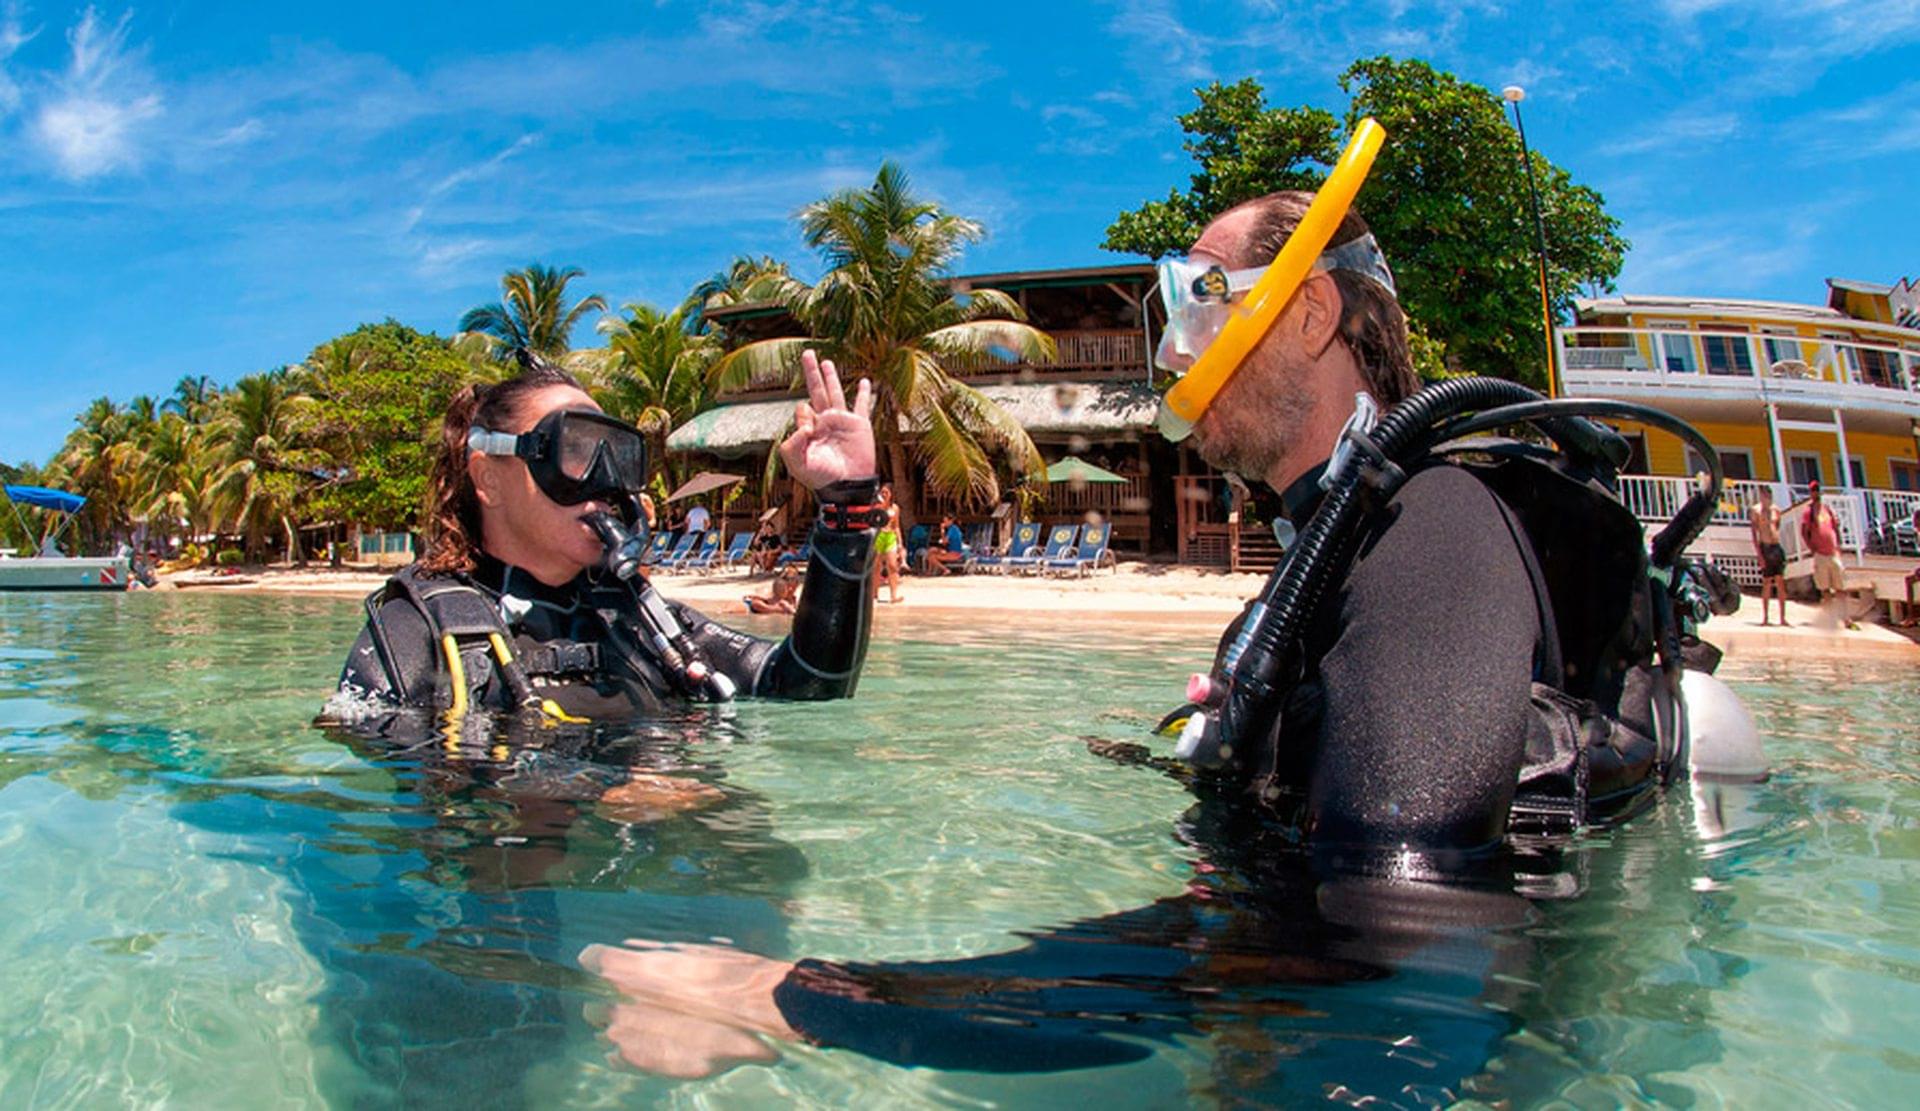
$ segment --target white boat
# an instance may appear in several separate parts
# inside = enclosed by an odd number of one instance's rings
[[[31,537],[34,531],[20,512],[20,505],[34,506],[59,515],[59,525],[49,527],[39,539],[38,550],[44,554],[21,558],[0,552],[0,591],[126,591],[135,577],[130,558],[125,555],[110,557],[70,557],[57,554],[56,542],[86,498],[68,493],[34,486],[8,485],[3,488],[24,531]]]

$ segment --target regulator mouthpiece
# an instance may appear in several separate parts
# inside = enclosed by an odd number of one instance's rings
[[[601,562],[601,568],[621,581],[631,579],[639,570],[647,547],[646,531],[643,525],[638,532],[631,531],[612,514],[604,511],[590,514],[583,519],[601,540],[605,549]]]

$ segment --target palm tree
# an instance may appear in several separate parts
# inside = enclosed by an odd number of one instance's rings
[[[786,264],[768,256],[755,257],[741,255],[735,258],[728,268],[717,272],[694,287],[682,303],[686,330],[698,334],[708,334],[714,330],[706,314],[717,309],[747,304],[779,302],[795,283]]]
[[[567,306],[567,284],[585,273],[579,267],[549,268],[535,263],[522,270],[507,272],[502,279],[503,301],[470,309],[459,321],[458,328],[461,333],[481,333],[492,337],[496,345],[510,351],[523,350],[557,360],[570,350],[570,334],[577,323],[589,312],[606,312],[608,303],[598,293]]]
[[[177,383],[172,395],[160,406],[163,411],[173,413],[192,422],[199,422],[205,419],[220,396],[220,388],[209,375],[183,376]]]
[[[1004,454],[1015,471],[1037,482],[1043,461],[1023,427],[999,406],[949,373],[949,366],[990,360],[1044,362],[1055,357],[1052,337],[1024,323],[1018,304],[999,290],[979,289],[955,294],[942,279],[963,248],[984,238],[982,226],[912,196],[906,174],[891,162],[883,163],[870,189],[841,191],[803,208],[799,218],[807,244],[820,251],[829,269],[815,285],[787,282],[779,300],[808,330],[811,338],[765,340],[741,347],[717,362],[711,376],[716,389],[796,382],[799,351],[810,346],[834,360],[848,382],[867,376],[874,383],[876,432],[900,504],[914,506],[915,469],[908,462],[909,450],[924,466],[932,489],[978,505],[994,500],[1000,489],[990,453]]]
[[[81,526],[96,540],[107,540],[126,535],[133,525],[127,509],[132,499],[132,473],[137,470],[139,447],[134,435],[139,419],[106,397],[96,398],[76,419],[77,425],[56,455],[53,468],[64,487],[89,499],[81,514]]]
[[[226,522],[243,534],[250,555],[261,551],[266,530],[277,523],[284,530],[290,560],[299,558],[295,504],[304,483],[304,469],[311,460],[303,441],[304,417],[313,400],[299,388],[293,376],[284,370],[244,376],[224,398],[218,431],[225,448],[215,494]]]
[[[708,407],[711,397],[707,374],[721,351],[717,339],[688,330],[686,306],[665,314],[647,304],[629,303],[623,306],[626,316],[603,318],[598,329],[609,338],[601,384],[592,392],[607,411],[638,426],[648,437],[657,463],[666,464],[666,437],[672,428]]]

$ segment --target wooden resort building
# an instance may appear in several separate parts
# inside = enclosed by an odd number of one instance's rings
[[[1114,548],[1125,557],[1265,570],[1279,554],[1265,526],[1238,523],[1237,506],[1225,481],[1187,447],[1169,444],[1153,429],[1157,402],[1151,356],[1163,322],[1151,264],[959,276],[950,280],[955,292],[984,288],[1001,290],[1019,302],[1029,322],[1055,339],[1057,358],[1046,364],[994,360],[947,368],[1021,421],[1048,464],[1072,455],[1123,477],[1125,483],[1049,483],[1033,516],[1044,522],[1079,522],[1096,511],[1112,525]],[[750,476],[726,510],[728,530],[752,526],[762,509],[781,504],[804,507],[805,492],[784,478],[770,495],[757,489],[767,454],[788,426],[797,393],[783,380],[750,383],[670,433],[668,450],[693,456],[698,466]],[[806,334],[793,318],[780,308],[750,305],[718,310],[710,316],[734,344]],[[910,516],[930,523],[951,509],[971,537],[993,534],[992,506],[955,505],[923,489]],[[797,528],[805,514],[788,513],[789,527]]]

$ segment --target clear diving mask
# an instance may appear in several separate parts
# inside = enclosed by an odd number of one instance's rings
[[[513,456],[524,460],[537,487],[559,505],[576,505],[594,499],[610,501],[643,489],[647,467],[645,439],[635,427],[595,410],[564,409],[551,412],[527,432],[516,435],[474,426],[468,435],[468,449],[494,456]]]
[[[1159,290],[1167,315],[1166,333],[1156,353],[1156,364],[1179,377],[1162,397],[1156,424],[1170,441],[1183,441],[1314,270],[1346,270],[1369,277],[1395,293],[1392,273],[1371,234],[1330,249],[1329,245],[1384,142],[1385,132],[1374,119],[1362,119],[1333,169],[1273,262],[1264,268],[1234,271],[1180,260],[1166,260],[1159,265]]]

